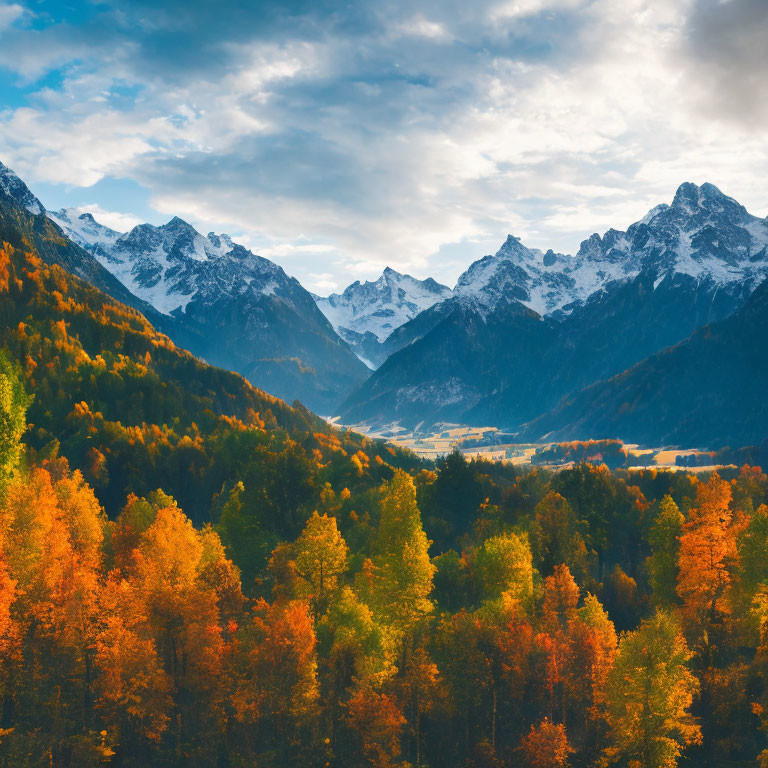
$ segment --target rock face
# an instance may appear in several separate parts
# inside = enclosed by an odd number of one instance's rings
[[[421,280],[400,273],[388,267],[376,281],[362,283],[357,281],[346,288],[343,293],[324,297],[314,296],[317,305],[343,339],[348,342],[358,356],[372,368],[376,368],[395,350],[392,345],[386,343],[394,331],[425,310],[450,297],[453,291],[431,279]]]
[[[743,207],[710,184],[685,184],[679,188],[671,205],[659,205],[625,232],[613,230],[587,239],[574,257],[525,248],[518,239],[510,236],[499,251],[474,263],[460,278],[451,298],[425,311],[396,331],[402,346],[341,408],[344,423],[386,424],[397,421],[408,428],[442,421],[487,424],[516,428],[555,407],[563,396],[619,373],[668,346],[684,340],[699,327],[723,319],[742,306],[768,273],[768,221],[750,215]]]
[[[28,212],[38,251],[50,262],[57,263],[116,298],[142,311],[155,327],[170,336],[173,341],[208,362],[241,373],[255,385],[287,401],[299,400],[320,414],[330,415],[341,401],[367,377],[368,371],[319,311],[310,293],[276,264],[254,254],[224,235],[202,235],[178,217],[159,227],[143,224],[123,234],[98,223],[91,214],[67,210],[48,212],[10,168],[0,165],[0,196]]]

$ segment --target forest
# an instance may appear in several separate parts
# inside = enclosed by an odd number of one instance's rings
[[[156,332],[142,316],[38,257],[22,235],[0,251],[0,766],[270,766],[528,768],[719,766],[768,765],[768,477],[756,466],[703,474],[615,468],[590,460],[557,472],[447,456],[433,464],[351,432],[334,429],[298,405],[285,405],[232,374],[206,366]]]

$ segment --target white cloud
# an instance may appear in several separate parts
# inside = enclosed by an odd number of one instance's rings
[[[519,18],[549,11],[570,10],[577,8],[585,4],[588,0],[505,0],[491,8],[490,16],[493,21],[499,21]]]
[[[124,233],[143,222],[140,218],[132,214],[106,210],[94,202],[77,206],[73,209],[77,215],[85,213],[90,213],[98,222],[119,232]]]
[[[24,14],[24,9],[21,5],[15,4],[0,3],[0,34]]]
[[[422,14],[417,14],[398,24],[396,28],[397,33],[404,36],[420,37],[435,40],[448,40],[450,36],[444,24],[425,18]]]
[[[188,218],[204,230],[229,231],[320,292],[341,288],[353,279],[373,279],[385,265],[452,284],[461,269],[512,232],[533,246],[573,252],[590,232],[629,225],[658,202],[667,201],[682,180],[711,181],[759,214],[768,207],[763,181],[768,171],[768,150],[762,128],[701,111],[708,83],[690,65],[686,34],[695,0],[515,0],[481,5],[471,13],[437,3],[381,7],[382,29],[296,21],[286,38],[221,40],[215,51],[226,64],[195,72],[145,77],[133,64],[139,42],[116,42],[113,58],[97,48],[98,66],[66,69],[62,89],[42,91],[28,106],[0,114],[0,154],[32,181],[90,186],[106,176],[131,177],[149,188],[156,211]],[[73,57],[74,41],[59,34],[47,62]],[[136,91],[125,104],[115,97],[116,82]],[[22,57],[18,71],[32,71]]]
[[[343,288],[347,285],[340,286],[332,273],[309,273],[304,284],[306,288],[317,295],[326,296]]]

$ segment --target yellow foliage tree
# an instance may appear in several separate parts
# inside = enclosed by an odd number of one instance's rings
[[[616,661],[607,678],[606,691],[606,714],[609,727],[610,745],[605,752],[606,762],[643,768],[674,768],[684,746],[701,741],[700,728],[690,713],[691,704],[698,689],[698,682],[687,666],[691,654],[677,622],[670,614],[658,610],[655,615],[642,623],[638,630],[623,635],[619,645]]]

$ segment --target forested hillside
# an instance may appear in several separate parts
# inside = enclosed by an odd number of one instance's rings
[[[47,457],[59,451],[76,467],[81,469],[111,514],[115,514],[129,492],[143,494],[161,485],[175,496],[197,522],[209,519],[212,497],[242,480],[249,486],[271,486],[270,498],[257,502],[272,508],[276,527],[299,505],[313,505],[327,481],[335,487],[369,487],[392,475],[388,465],[414,467],[417,459],[354,434],[335,430],[300,406],[291,407],[248,384],[241,376],[203,364],[153,329],[143,316],[54,265],[48,266],[27,245],[25,233],[14,232],[19,245],[6,242],[0,251],[0,340],[21,365],[27,387],[35,396],[29,414],[28,443]]]
[[[400,470],[368,493],[322,491],[316,510],[275,546],[265,566],[253,569],[253,553],[242,547],[262,525],[259,511],[246,512],[244,487],[238,484],[209,525],[196,528],[174,499],[159,489],[140,497],[130,494],[114,521],[108,518],[89,484],[63,458],[34,456],[20,441],[29,399],[12,362],[4,358],[0,378],[2,429],[0,440],[0,766],[118,766],[483,766],[676,765],[743,765],[756,760],[764,748],[763,715],[766,698],[765,646],[768,526],[768,476],[746,467],[729,479],[657,472],[619,473],[586,464],[552,475],[466,461],[456,453],[414,476]]]
[[[0,725],[0,767],[21,766],[407,766],[572,768],[600,766],[753,765],[767,747],[768,476],[748,467],[718,475],[608,469],[585,462],[557,473],[466,460],[456,452],[430,466],[382,443],[334,429],[308,412],[265,395],[238,376],[203,364],[155,331],[143,316],[40,257],[26,232],[9,228],[0,251]]]

